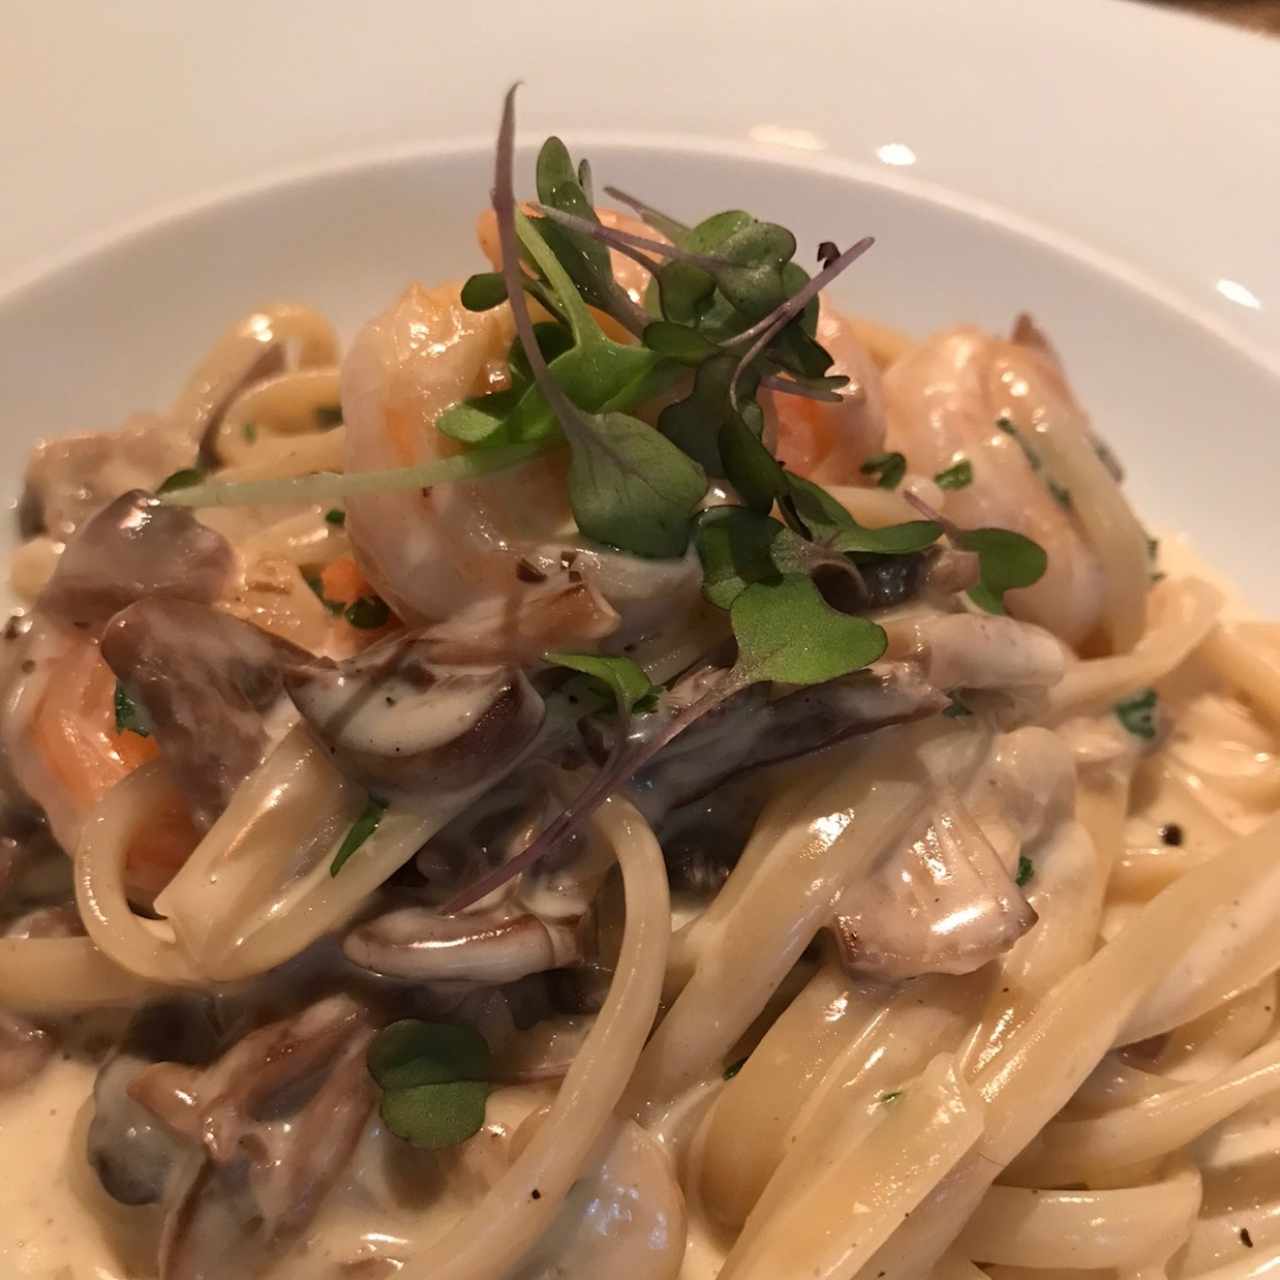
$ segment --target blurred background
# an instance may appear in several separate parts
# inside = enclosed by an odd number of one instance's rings
[[[1154,0],[1161,6],[1199,14],[1232,22],[1257,30],[1280,34],[1280,0]]]

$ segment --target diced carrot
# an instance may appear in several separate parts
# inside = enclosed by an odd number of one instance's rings
[[[321,572],[321,582],[324,599],[334,603],[348,605],[361,597],[373,593],[373,589],[352,555],[344,555],[330,562]]]
[[[157,753],[154,742],[131,732],[115,732],[115,677],[100,656],[95,645],[86,644],[68,654],[44,695],[32,726],[35,746],[46,768],[54,776],[80,810],[90,808],[110,786]]]
[[[175,789],[170,799],[156,812],[150,814],[147,821],[134,834],[126,855],[125,878],[130,889],[149,899],[161,891],[185,863],[200,839],[181,796]]]

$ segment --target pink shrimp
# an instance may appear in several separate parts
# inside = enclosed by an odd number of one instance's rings
[[[116,727],[116,679],[100,655],[97,643],[83,634],[38,620],[26,643],[27,658],[11,676],[12,685],[5,703],[15,714],[5,717],[4,747],[13,772],[27,794],[46,811],[53,834],[68,853],[73,852],[83,824],[96,804],[113,785],[158,754],[153,739]],[[140,897],[150,897],[162,889],[199,841],[181,796],[174,789],[170,800],[135,836],[125,865],[129,885]]]
[[[823,299],[815,337],[834,358],[830,374],[847,376],[851,381],[839,392],[840,404],[832,404],[780,393],[766,393],[776,422],[778,459],[793,471],[814,481],[838,484],[859,483],[861,464],[883,449],[886,426],[880,371],[870,353],[859,339],[851,322]]]
[[[537,642],[542,648],[584,643],[610,633],[617,625],[616,613],[577,575],[530,573],[522,563],[525,551],[572,532],[563,454],[556,454],[477,482],[442,485],[427,491],[350,497],[347,524],[362,572],[401,618],[412,625],[479,611],[490,626],[510,635],[515,649],[536,614]],[[442,412],[465,397],[503,388],[507,377],[505,358],[515,332],[507,305],[477,314],[462,307],[457,284],[428,289],[416,284],[358,334],[342,369],[342,400],[347,433],[347,469],[352,472],[422,463],[457,453],[460,446],[435,428]]]
[[[904,454],[912,471],[931,476],[964,459],[972,465],[972,483],[946,492],[946,514],[963,526],[1004,526],[1034,539],[1049,553],[1046,575],[1033,587],[1009,593],[1008,602],[1014,615],[1041,624],[1075,647],[1088,641],[1103,620],[1106,587],[1103,568],[1063,490],[1052,488],[1037,454],[1037,432],[1051,420],[1055,429],[1081,434],[1087,426],[1054,360],[1044,349],[1025,343],[998,339],[975,328],[960,328],[939,334],[903,356],[886,372],[884,383],[889,419],[887,446]]]

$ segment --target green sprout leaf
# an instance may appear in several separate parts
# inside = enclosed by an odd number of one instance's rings
[[[383,1095],[380,1112],[384,1124],[391,1133],[418,1149],[441,1150],[458,1145],[477,1133],[484,1124],[489,1085],[479,1082],[462,1081],[392,1091]]]
[[[920,520],[874,529],[860,526],[836,499],[815,483],[789,473],[787,477],[789,503],[782,507],[816,540],[836,551],[852,555],[903,555],[925,550],[940,538],[944,528],[934,521]]]
[[[717,443],[725,474],[748,508],[761,513],[768,513],[776,500],[787,493],[787,477],[782,467],[764,445],[757,434],[737,415],[729,418],[720,428]]]
[[[501,272],[491,272],[473,274],[464,284],[460,294],[460,299],[465,309],[475,312],[485,312],[507,301],[507,288]]]
[[[719,438],[722,427],[736,417],[730,399],[731,384],[737,365],[737,358],[730,354],[718,354],[707,359],[698,367],[691,390],[685,398],[664,408],[658,418],[658,429],[669,439],[711,474],[725,474],[725,465],[720,453]],[[758,372],[749,371],[739,383],[739,395],[745,397],[753,396],[759,380]]]
[[[381,1118],[389,1131],[418,1148],[437,1150],[460,1144],[483,1126],[488,1089],[489,1051],[487,1043],[473,1027],[407,1019],[392,1024],[380,1031],[369,1048],[367,1061],[370,1073],[382,1090]]]
[[[690,517],[706,490],[706,479],[701,467],[647,424],[618,412],[580,418],[580,428],[571,439],[572,455],[569,473],[569,498],[579,529],[590,538],[645,557],[664,558],[682,555],[688,545]]]
[[[912,554],[927,549],[941,537],[943,530],[941,525],[933,521],[921,520],[873,529],[860,526],[838,532],[829,543],[832,549],[849,554],[902,555]]]
[[[639,665],[625,656],[557,652],[547,652],[544,657],[547,662],[579,672],[599,682],[610,690],[622,714],[651,709],[662,692],[661,686],[654,685]]]
[[[935,474],[934,479],[938,486],[944,490],[958,490],[968,487],[973,481],[973,470],[972,463],[967,459],[961,459],[951,466]]]
[[[404,1019],[385,1026],[371,1042],[367,1057],[369,1071],[376,1083],[385,1090],[461,1081],[485,1081],[489,1074],[489,1047],[483,1037],[472,1026],[425,1022],[414,1019]]]
[[[544,218],[532,222],[521,214],[517,216],[517,232],[525,251],[540,271],[546,283],[527,281],[527,290],[562,317],[563,322],[537,324],[534,330],[554,381],[576,407],[590,413],[624,411],[664,391],[682,373],[681,365],[642,345],[618,343],[606,336],[589,309],[588,303],[608,309],[598,292],[615,288],[605,245]],[[442,413],[436,428],[467,445],[487,447],[537,441],[560,434],[560,426],[542,390],[535,383],[527,359],[517,339],[509,358],[513,384],[508,389],[485,396],[470,398]],[[595,221],[594,210],[567,207],[576,197],[548,200],[539,189],[544,203]],[[563,169],[563,157],[544,148],[548,163],[557,173]]]
[[[144,738],[150,736],[150,730],[140,709],[124,688],[123,684],[118,681],[115,688],[114,703],[115,731],[118,735],[127,731]]]
[[[879,487],[892,490],[896,488],[903,478],[906,470],[906,458],[901,452],[887,452],[875,455],[867,459],[860,467],[860,472],[864,475],[877,477]]]
[[[760,221],[742,210],[728,210],[704,220],[683,237],[681,247],[695,253],[714,256],[722,260],[718,265],[697,266],[677,261],[666,264],[658,273],[657,284],[663,316],[668,320],[699,327],[716,341],[731,337],[768,315],[808,279],[791,261],[797,246],[793,233],[778,225]]]
[[[349,859],[372,835],[380,823],[387,806],[386,802],[370,795],[365,809],[356,820],[344,838],[330,866],[330,875],[336,877]]]
[[[1158,709],[1158,696],[1155,690],[1148,688],[1132,698],[1121,702],[1115,706],[1114,710],[1121,723],[1127,731],[1136,737],[1145,741],[1152,741],[1157,735],[1159,726]]]
[[[575,340],[572,331],[564,324],[552,321],[534,324],[534,332],[538,347],[547,363],[551,363],[574,348]],[[512,341],[508,354],[508,363],[513,384],[523,390],[531,386],[534,381],[533,373],[521,341],[517,338]]]
[[[705,492],[707,480],[701,467],[652,427],[621,412],[559,413],[572,453],[569,474],[569,498],[579,528],[586,536],[638,555],[657,558],[679,556],[687,548],[690,516]],[[651,363],[662,358],[642,347],[625,347],[604,337],[551,251],[527,219],[517,213],[516,224],[520,238],[564,304],[578,346],[547,368],[555,382],[562,363],[581,352],[589,361],[619,364],[636,359]],[[574,397],[570,388],[564,411],[572,410]]]
[[[709,602],[723,609],[729,609],[738,596],[755,582],[778,583],[786,573],[802,571],[805,545],[801,538],[770,517],[736,505],[708,509],[698,520],[694,540],[704,571],[703,594]]]
[[[828,605],[810,578],[801,574],[787,574],[777,582],[755,582],[735,597],[729,614],[740,652],[735,669],[740,678],[804,685],[831,680],[869,665],[883,655],[888,641],[882,628],[862,617],[840,613]]]
[[[695,367],[719,353],[721,349],[693,327],[660,319],[648,325],[643,332],[642,341],[647,348],[684,364]]]
[[[1004,593],[1008,590],[1031,586],[1044,575],[1048,562],[1045,550],[1032,540],[1010,530],[994,528],[982,528],[958,533],[953,540],[958,548],[978,553],[981,575],[978,585],[969,591],[970,598],[984,610],[997,614],[1005,614]]]
[[[609,311],[618,288],[614,279],[609,251],[605,244],[581,232],[540,219],[539,232],[583,297],[592,305]],[[539,153],[536,169],[536,187],[540,204],[597,224],[599,220],[566,147],[558,137],[552,136],[545,141]]]
[[[843,531],[858,527],[851,515],[832,495],[815,483],[788,472],[789,503],[784,508],[800,526],[797,531],[816,540],[826,541]]]

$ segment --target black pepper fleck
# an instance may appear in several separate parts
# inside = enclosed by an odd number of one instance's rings
[[[21,665],[21,669],[24,674],[30,674],[35,671],[37,665],[35,661],[31,659],[25,659]]]
[[[1162,825],[1159,832],[1162,841],[1166,846],[1178,847],[1182,845],[1184,840],[1184,833],[1182,827],[1176,823]]]
[[[533,1200],[539,1200],[541,1197],[541,1193],[539,1189],[535,1188],[531,1194]]]
[[[1247,1228],[1240,1229],[1240,1240],[1245,1247],[1250,1249],[1254,1247],[1250,1233]]]

